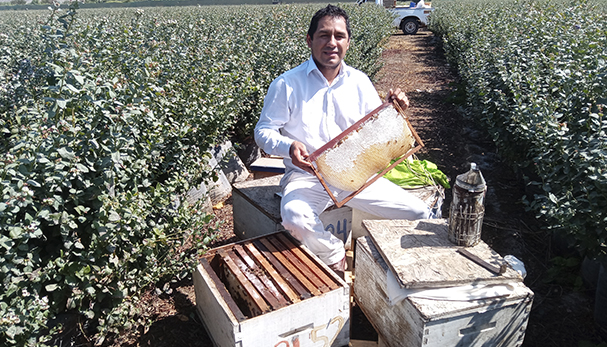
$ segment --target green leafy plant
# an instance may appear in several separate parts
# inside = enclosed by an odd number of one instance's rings
[[[183,278],[190,272],[197,256],[196,249],[203,249],[209,218],[197,205],[188,205],[185,195],[192,184],[199,183],[211,170],[204,171],[204,153],[211,144],[204,132],[171,114],[170,99],[178,93],[149,73],[149,64],[118,58],[127,50],[97,52],[81,44],[86,38],[94,47],[106,33],[84,29],[77,32],[75,4],[64,14],[53,8],[51,19],[40,29],[41,41],[26,55],[14,54],[13,69],[3,76],[9,83],[3,97],[0,169],[2,198],[0,208],[2,260],[0,278],[5,290],[0,295],[0,316],[9,318],[0,325],[0,342],[11,345],[39,345],[49,340],[49,336],[39,336],[48,319],[60,312],[76,310],[87,319],[100,321],[100,339],[128,323],[139,295],[143,290],[167,277]],[[100,57],[112,62],[112,70],[93,61]],[[136,77],[126,82],[127,63],[134,63],[128,72]]]
[[[583,286],[583,280],[579,273],[581,261],[578,257],[555,257],[550,260],[551,266],[546,273],[543,279],[544,283],[553,283],[574,288],[574,290],[581,290]]]
[[[309,51],[304,40],[309,19],[320,5],[286,6],[195,7],[162,9],[80,10],[74,1],[66,11],[53,4],[48,12],[10,12],[11,20],[0,20],[0,283],[0,345],[52,345],[53,334],[64,328],[53,323],[62,312],[77,314],[81,332],[98,345],[134,325],[143,324],[138,307],[142,292],[188,275],[217,230],[200,204],[188,200],[188,191],[216,177],[209,163],[211,149],[226,138],[246,138],[257,120],[268,85],[279,74],[309,58]],[[382,43],[390,32],[385,30],[391,15],[377,7],[350,8],[355,32],[359,32],[348,57],[350,64],[374,74]]]
[[[526,198],[528,209],[547,222],[550,228],[566,238],[583,253],[593,257],[607,255],[607,121],[604,114],[607,103],[606,62],[605,55],[607,24],[604,7],[595,6],[594,2],[544,1],[523,2],[510,0],[491,2],[469,0],[462,2],[436,1],[432,3],[438,9],[432,14],[431,29],[443,40],[446,53],[451,63],[456,66],[466,86],[467,114],[487,128],[504,156],[515,164],[527,175],[528,183],[535,191]]]

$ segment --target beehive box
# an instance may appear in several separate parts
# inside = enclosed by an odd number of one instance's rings
[[[282,157],[262,157],[256,160],[250,165],[249,169],[253,174],[254,179],[258,179],[284,174],[285,172],[285,168]]]
[[[242,182],[233,185],[233,214],[234,232],[241,239],[251,238],[285,230],[281,223],[282,219],[280,215],[281,188],[279,184],[283,175]],[[328,209],[319,216],[325,228],[338,238],[345,242],[351,229],[352,217],[352,210],[349,206],[336,209]]]
[[[283,175],[241,182],[233,184],[233,214],[234,232],[240,239],[245,239],[285,230],[281,224],[280,207],[280,196],[281,188],[279,183]],[[319,215],[325,229],[346,243],[351,232],[353,239],[367,233],[361,226],[362,219],[377,219],[381,218],[346,206],[339,208],[329,208]],[[417,189],[407,190],[422,200],[439,213],[442,205],[444,191],[442,187],[429,186]]]
[[[288,347],[325,346],[346,346],[349,342],[349,315],[350,293],[349,286],[305,248],[300,246],[287,233],[281,232],[213,249],[202,259],[194,274],[197,311],[215,345],[222,347],[234,346],[241,347],[274,346]]]
[[[435,300],[409,297],[392,306],[389,300],[387,286],[387,272],[392,271],[370,236],[364,236],[357,240],[355,251],[356,273],[353,290],[356,302],[380,335],[381,346],[436,347],[463,346],[496,346],[509,347],[520,346],[523,341],[534,294],[520,281],[506,280],[515,290],[507,297],[468,301],[457,301]],[[434,272],[433,264],[420,264],[413,261],[408,268],[411,274],[420,274]],[[404,246],[401,253],[420,252],[421,244],[432,240],[417,238],[418,247],[414,249]],[[376,223],[392,223],[395,221],[372,221]],[[443,249],[446,245],[440,244],[433,247]],[[460,262],[467,262],[465,258],[460,256]],[[478,265],[471,263],[471,269]],[[441,276],[450,271],[444,270]],[[372,236],[374,230],[368,230]],[[415,281],[411,281],[406,284],[410,285]]]

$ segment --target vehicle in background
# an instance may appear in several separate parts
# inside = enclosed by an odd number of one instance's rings
[[[395,18],[393,22],[393,25],[403,31],[404,34],[408,35],[412,35],[417,33],[420,27],[426,27],[428,23],[428,17],[434,9],[430,6],[425,4],[423,0],[411,1],[410,6],[397,6],[395,0],[358,0],[356,3],[360,5],[369,2],[373,2],[378,5],[382,5],[395,14]]]

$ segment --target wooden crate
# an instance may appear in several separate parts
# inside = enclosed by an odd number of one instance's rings
[[[281,223],[280,209],[281,191],[279,183],[283,175],[241,182],[233,185],[233,214],[234,232],[242,240],[285,230]],[[338,238],[346,243],[352,224],[352,209],[348,207],[343,207],[338,209],[332,208],[325,210],[319,217],[323,223],[325,230],[329,231]]]
[[[253,173],[254,179],[259,179],[272,176],[284,174],[285,172],[285,167],[282,158],[276,157],[263,157],[258,159],[251,164],[249,169]]]
[[[246,239],[284,230],[280,213],[280,195],[281,190],[279,183],[283,175],[269,177],[237,183],[233,185],[233,214],[234,232],[239,238]],[[361,211],[346,206],[339,208],[330,208],[326,210],[319,216],[326,230],[346,243],[346,247],[350,248],[347,240],[356,238],[367,234],[361,223],[363,219],[379,219],[381,218]],[[442,205],[444,191],[443,187],[425,187],[423,188],[408,190],[413,194],[423,200],[430,206],[439,211]]]
[[[274,346],[286,347],[325,346],[347,346],[349,342],[349,317],[350,287],[304,247],[300,247],[287,233],[281,232],[213,249],[203,258],[194,273],[194,281],[197,311],[215,345],[222,347],[234,346],[241,347]]]
[[[470,301],[450,301],[425,299],[409,297],[391,307],[387,292],[387,272],[389,268],[369,235],[357,239],[355,252],[356,272],[353,289],[356,302],[380,335],[380,346],[437,347],[462,346],[494,346],[509,347],[520,346],[523,341],[534,294],[521,282],[513,282],[514,290],[509,297]]]
[[[413,189],[406,190],[426,203],[438,219],[442,216],[441,210],[444,198],[444,188],[441,186],[429,186]],[[352,212],[352,241],[362,236],[368,236],[369,234],[366,228],[362,224],[363,220],[382,220],[383,218],[359,210],[353,209]]]
[[[463,248],[459,247],[449,241],[447,219],[409,220],[364,220],[363,224],[385,262],[395,276],[401,287],[406,288],[424,288],[437,287],[441,288],[472,283],[483,284],[490,284],[522,281],[521,275],[510,267],[506,267],[505,272],[499,275],[491,272],[482,266],[466,258],[457,251]],[[505,262],[500,255],[491,249],[486,243],[481,241],[473,247],[465,247],[467,251],[485,260],[491,265],[499,269]]]

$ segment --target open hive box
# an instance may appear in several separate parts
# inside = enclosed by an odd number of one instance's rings
[[[396,102],[386,102],[374,110],[310,155],[308,158],[317,177],[337,207],[341,207],[356,195],[390,170],[423,147],[423,143],[409,122],[403,111]],[[339,202],[328,185],[352,193]],[[390,164],[393,159],[397,159],[394,163]]]
[[[224,246],[212,250],[202,259],[194,274],[197,311],[216,346],[285,346],[338,346],[349,345],[349,287],[315,256],[285,233],[276,233],[258,238]]]

